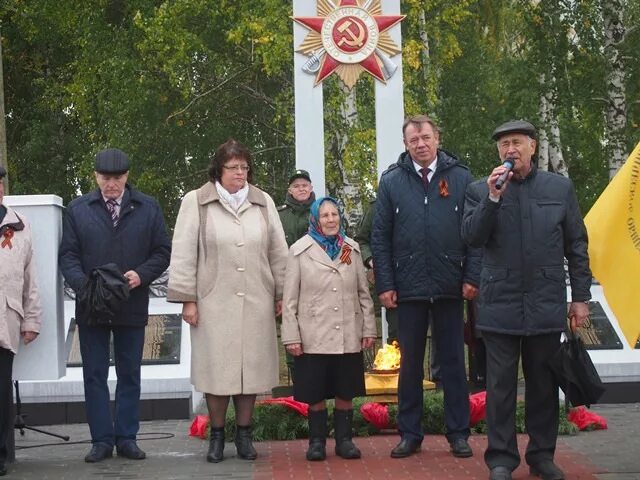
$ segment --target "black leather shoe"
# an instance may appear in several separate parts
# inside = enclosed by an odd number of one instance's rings
[[[221,462],[224,458],[223,452],[225,445],[225,431],[224,427],[215,427],[211,429],[210,436],[210,440],[209,447],[206,458],[208,462],[213,463],[217,463]]]
[[[135,460],[141,460],[146,458],[146,453],[138,447],[134,440],[131,440],[124,442],[117,446],[116,449],[118,456],[127,458]]]
[[[530,474],[536,476],[540,477],[544,480],[564,480],[565,478],[563,471],[557,467],[553,461],[549,460],[545,460],[538,463],[530,465]]]
[[[450,448],[453,456],[459,458],[467,458],[472,456],[473,454],[472,450],[468,443],[466,439],[462,438],[459,438],[450,443]]]
[[[244,426],[236,425],[236,430],[235,443],[238,457],[247,460],[255,460],[257,457],[257,453],[252,443],[252,435],[251,426]]]
[[[420,442],[408,439],[402,439],[391,452],[391,458],[402,458],[407,457],[419,451],[420,451],[421,446]]]
[[[0,476],[5,476],[7,474],[7,470],[4,464],[2,463],[0,463]]]
[[[512,476],[511,471],[506,467],[502,466],[498,466],[491,469],[490,472],[489,480],[512,480]]]
[[[107,458],[111,458],[113,455],[113,447],[101,443],[97,443],[92,445],[90,452],[84,458],[85,462],[90,463],[96,463],[101,461]]]

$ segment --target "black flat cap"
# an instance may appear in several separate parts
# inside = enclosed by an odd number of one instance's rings
[[[311,179],[309,174],[307,170],[298,169],[290,176],[288,184],[289,183],[290,185],[294,180],[298,178],[302,178],[310,182],[311,182]]]
[[[504,123],[496,128],[493,132],[492,137],[493,140],[496,141],[502,136],[506,134],[513,133],[520,133],[528,136],[534,139],[536,138],[536,130],[534,126],[527,121],[523,120],[515,120]]]
[[[4,167],[0,166],[0,179],[4,178],[5,177],[7,173]]]
[[[127,154],[116,148],[110,148],[101,151],[96,154],[95,163],[95,171],[99,173],[108,174],[123,174],[129,170],[129,160]]]

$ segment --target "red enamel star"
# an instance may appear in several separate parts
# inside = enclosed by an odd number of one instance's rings
[[[385,73],[382,67],[385,61],[395,69],[387,54],[394,55],[400,52],[388,33],[389,29],[404,19],[405,15],[381,15],[380,0],[339,0],[338,6],[327,0],[318,0],[318,17],[296,17],[292,19],[311,31],[298,51],[311,56],[305,65],[307,73],[316,73],[316,85],[338,69],[338,73],[350,89],[363,69],[382,82],[386,83]],[[347,68],[339,69],[342,65]]]

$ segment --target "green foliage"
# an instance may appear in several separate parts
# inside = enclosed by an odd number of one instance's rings
[[[131,182],[160,200],[171,227],[182,195],[205,182],[207,166],[216,147],[231,136],[247,144],[255,154],[254,181],[282,202],[286,189],[285,178],[294,165],[293,67],[292,2],[279,0],[130,0],[8,0],[0,1],[8,148],[12,193],[57,193],[66,201],[93,188],[93,156],[97,150],[113,145],[127,151],[132,159]],[[608,0],[522,2],[513,0],[402,0],[404,100],[406,114],[429,113],[443,129],[442,144],[469,165],[476,176],[486,175],[497,161],[495,147],[488,137],[495,125],[512,118],[527,118],[546,128],[539,112],[541,94],[552,91],[563,151],[585,213],[608,183],[606,116],[608,66],[602,53],[604,38],[603,12]],[[355,87],[355,115],[347,119],[344,114],[345,93],[333,76],[323,84],[325,103],[325,140],[328,192],[340,192],[346,181],[356,188],[347,202],[347,210],[359,210],[359,203],[371,195],[376,184],[373,79],[364,74]],[[640,57],[636,53],[640,44],[640,3],[626,2],[624,23],[629,30],[618,46],[626,67],[628,152],[640,141],[640,84]]]
[[[275,404],[262,404],[258,402],[255,407],[253,418],[253,436],[256,441],[277,440],[290,440],[308,437],[308,425],[307,418],[281,405]],[[424,395],[424,411],[422,425],[425,433],[441,435],[445,434],[445,429],[443,395],[442,391],[427,391]],[[366,403],[375,402],[375,397],[354,398],[353,432],[355,436],[364,437],[380,433],[374,426],[366,421],[360,412],[361,407]],[[578,431],[576,426],[568,420],[561,404],[558,434],[563,435],[575,435]],[[227,412],[225,427],[225,434],[228,441],[234,439],[235,429],[235,413],[232,407]],[[518,400],[516,414],[516,433],[526,433],[524,422],[524,402]],[[388,404],[388,411],[391,428],[395,428],[397,416],[397,404]],[[486,434],[486,421],[481,421],[471,429],[473,433]],[[329,417],[328,424],[331,431],[333,407],[333,401],[328,401]]]
[[[308,425],[306,419],[296,412],[279,405],[271,404],[258,404],[255,409],[253,419],[253,436],[256,441],[273,440],[290,440],[308,437]],[[232,439],[235,433],[235,413],[233,409],[229,409],[226,419],[225,428],[225,435],[227,439]]]

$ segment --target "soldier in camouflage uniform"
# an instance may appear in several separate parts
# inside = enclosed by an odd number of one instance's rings
[[[310,208],[315,199],[315,195],[309,174],[306,170],[297,169],[289,179],[289,184],[285,204],[278,208],[281,221],[285,233],[287,245],[290,246],[307,233],[309,225],[309,216]]]
[[[285,233],[286,241],[289,247],[308,232],[309,224],[309,218],[310,208],[315,200],[315,195],[309,174],[306,170],[296,169],[289,179],[289,184],[286,197],[285,204],[279,207],[278,210],[283,228]],[[292,356],[286,351],[286,361],[292,382],[295,381],[294,361]]]

